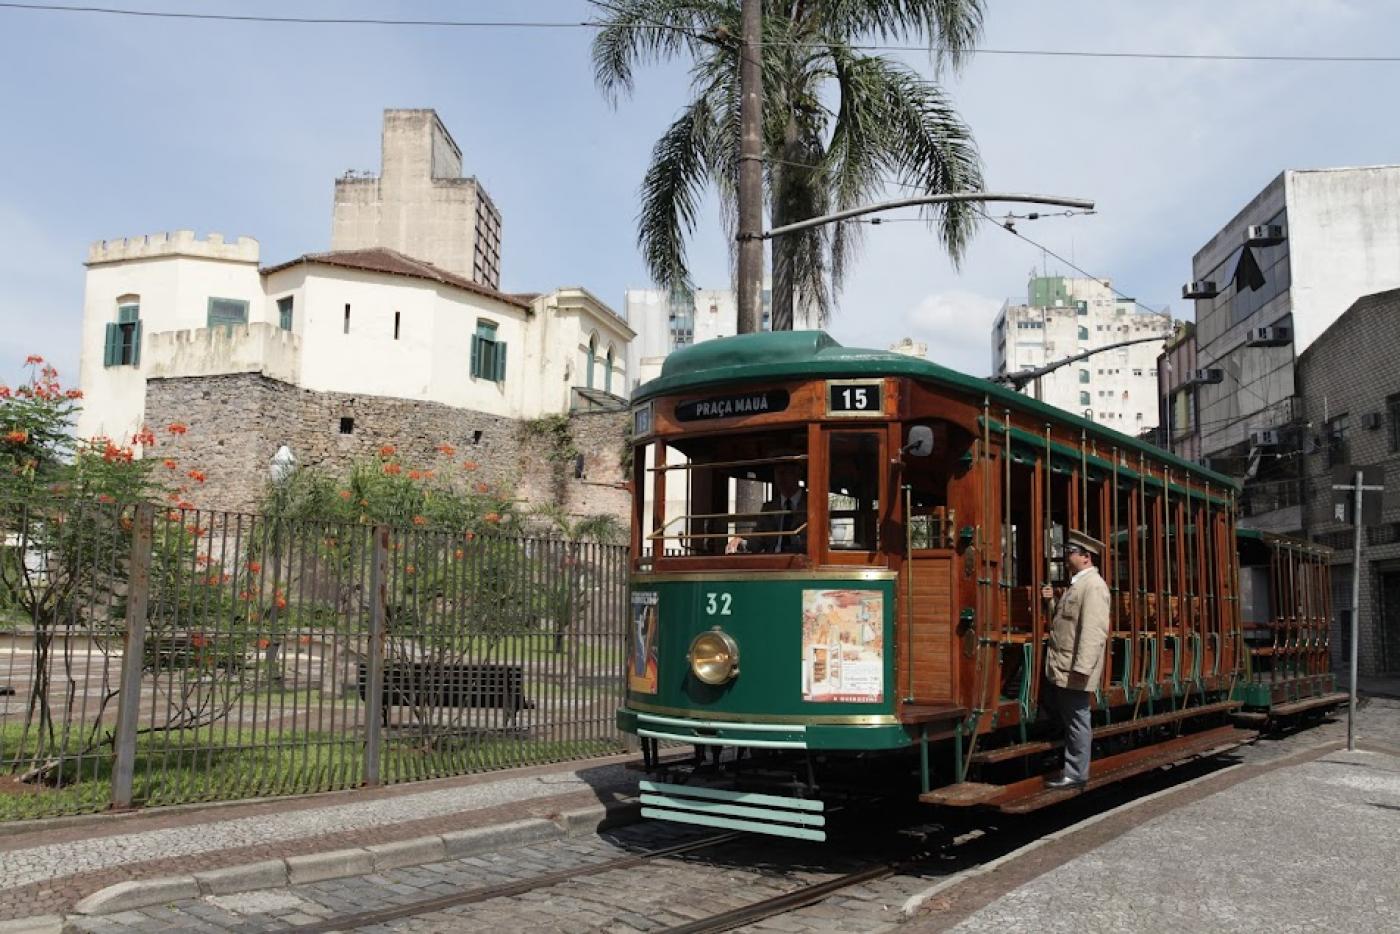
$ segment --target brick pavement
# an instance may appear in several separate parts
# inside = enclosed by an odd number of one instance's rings
[[[437,833],[493,825],[530,817],[552,817],[572,809],[620,800],[635,784],[636,776],[622,767],[629,757],[617,756],[593,761],[573,768],[544,766],[414,784],[177,812],[154,811],[135,815],[100,815],[80,821],[56,821],[57,826],[0,836],[0,920],[63,911],[86,895],[117,882],[213,869],[257,861],[409,839]]]

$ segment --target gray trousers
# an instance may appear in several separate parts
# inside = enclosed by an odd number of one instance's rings
[[[1090,704],[1093,692],[1076,691],[1052,685],[1054,696],[1055,708],[1064,727],[1065,735],[1063,777],[1074,781],[1083,782],[1088,780],[1091,756],[1092,726]]]

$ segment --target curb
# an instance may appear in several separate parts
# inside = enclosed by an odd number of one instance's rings
[[[61,934],[63,926],[63,918],[58,915],[41,915],[0,921],[0,934]]]
[[[599,804],[554,815],[406,840],[256,862],[178,876],[119,882],[84,897],[71,910],[78,915],[103,915],[208,895],[221,895],[374,873],[588,834],[636,822],[640,817],[640,805],[634,800],[610,806]],[[62,917],[49,915],[0,922],[0,934],[55,934],[62,928]]]

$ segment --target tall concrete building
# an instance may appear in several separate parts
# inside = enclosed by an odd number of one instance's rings
[[[382,137],[382,166],[380,176],[347,175],[335,181],[331,251],[346,251],[377,248],[391,249],[492,289],[500,288],[501,214],[475,177],[462,177],[462,152],[432,109],[393,110],[384,111]]]
[[[631,379],[628,391],[659,375],[663,361],[674,350],[710,339],[737,334],[737,296],[732,289],[677,290],[671,293],[660,289],[629,289],[625,292],[624,317],[637,336],[628,346],[627,371]],[[794,312],[794,330],[805,330],[819,327],[817,310],[795,307]],[[769,329],[771,312],[771,289],[765,282],[761,327]]]
[[[1361,296],[1400,286],[1400,165],[1282,172],[1243,207],[1193,256],[1191,281],[1183,289],[1183,297],[1195,300],[1198,429],[1200,457],[1213,469],[1245,480],[1242,524],[1271,531],[1294,532],[1303,529],[1299,456],[1311,426],[1300,406],[1296,374],[1297,358]]]
[[[1143,311],[1133,300],[1118,297],[1107,279],[1031,276],[1025,304],[1008,299],[994,322],[992,336],[992,374],[1002,375],[1036,367],[1089,350],[1136,338],[1159,337],[1165,340],[1173,332],[1170,314]],[[1158,414],[1156,359],[1162,346],[1150,342],[1106,351],[1048,374],[1041,381],[1041,397],[1045,402],[1134,436],[1157,425]],[[1033,394],[1033,385],[1023,390]]]

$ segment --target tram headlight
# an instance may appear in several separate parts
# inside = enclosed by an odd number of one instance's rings
[[[700,634],[691,643],[687,657],[693,674],[702,682],[713,685],[724,684],[738,675],[739,651],[736,641],[728,634],[717,628]]]

